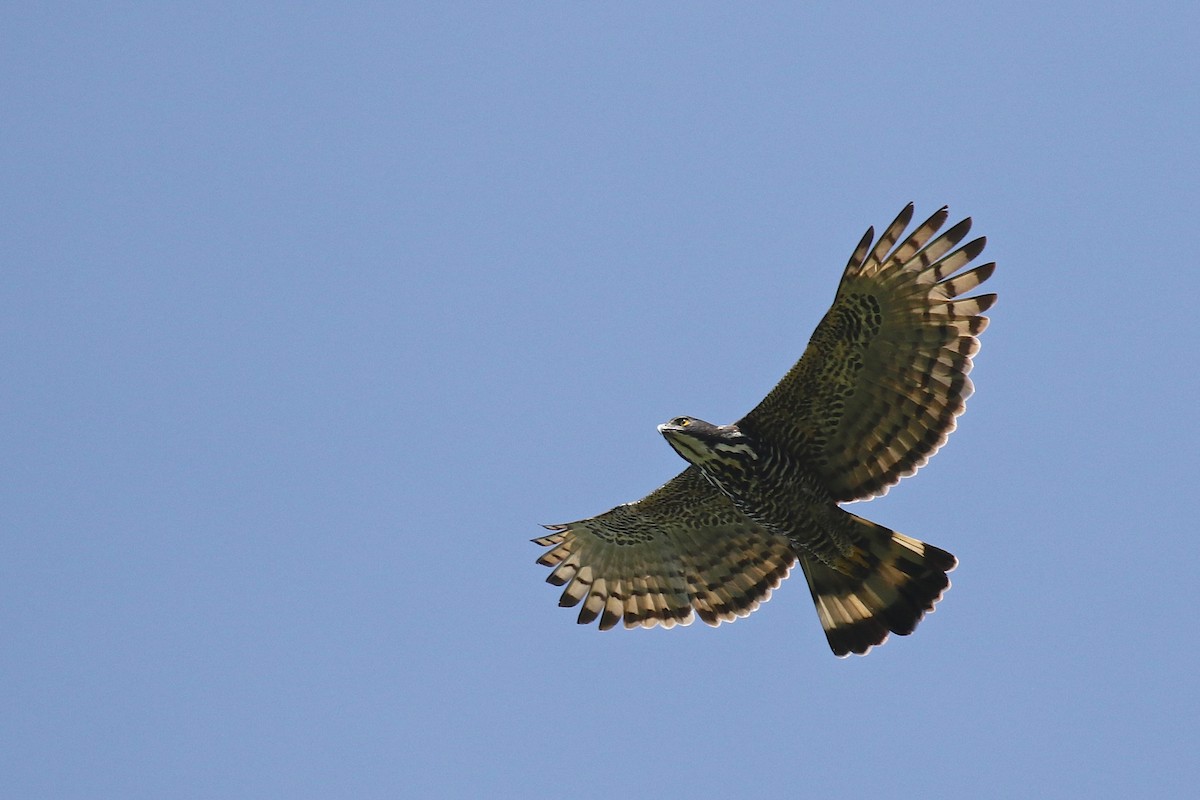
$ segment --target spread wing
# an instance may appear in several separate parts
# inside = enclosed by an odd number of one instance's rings
[[[980,315],[995,302],[995,294],[960,298],[990,277],[996,264],[988,263],[960,273],[984,249],[984,237],[958,247],[971,228],[969,217],[935,238],[949,214],[944,206],[896,246],[914,211],[910,203],[872,246],[873,229],[868,230],[849,261],[832,306],[818,326],[803,356],[766,398],[737,425],[743,429],[783,445],[822,476],[835,501],[844,502],[881,495],[902,478],[915,472],[946,440],[973,389],[968,374],[988,320]]]
[[[599,619],[600,630],[609,629],[622,619],[626,628],[690,624],[695,614],[711,626],[747,615],[768,599],[772,591],[786,577],[795,559],[787,539],[767,532],[740,513],[726,497],[712,488],[695,467],[691,467],[640,501],[619,506],[593,518],[560,525],[545,526],[553,533],[532,541],[550,548],[537,562],[554,568],[546,580],[554,585],[566,585],[559,604],[568,607],[583,603],[577,622],[584,625]]]

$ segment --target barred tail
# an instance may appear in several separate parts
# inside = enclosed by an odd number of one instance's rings
[[[834,568],[805,553],[800,560],[821,622],[832,650],[839,658],[850,653],[864,654],[887,638],[889,631],[901,635],[911,634],[926,612],[931,610],[950,584],[947,574],[958,564],[956,558],[946,551],[903,535],[846,512],[852,521],[849,532],[857,545],[854,553]]]

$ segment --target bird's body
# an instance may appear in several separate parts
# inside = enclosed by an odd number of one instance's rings
[[[834,561],[851,545],[829,512],[838,508],[817,476],[805,468],[801,460],[768,440],[749,436],[736,425],[718,426],[688,417],[680,417],[658,428],[681,456],[698,467],[704,478],[718,491],[727,497],[738,511],[770,533],[789,538],[798,548],[811,550],[814,556],[825,561]]]
[[[948,215],[944,207],[895,247],[913,212],[910,204],[872,247],[873,231],[868,231],[849,262],[833,305],[816,330],[803,357],[757,407],[735,424],[720,426],[683,416],[658,427],[670,444],[692,466],[647,497],[592,518],[550,528],[554,533],[533,541],[552,548],[538,562],[555,568],[547,580],[565,586],[560,605],[582,604],[581,624],[600,619],[600,628],[687,624],[696,614],[712,625],[746,615],[767,597],[799,559],[830,645],[836,654],[864,653],[892,633],[909,634],[950,584],[946,574],[957,563],[950,553],[872,523],[844,510],[837,504],[876,496],[921,466],[952,430],[972,387],[967,377],[994,295],[957,298],[990,277],[994,263],[959,272],[983,250],[983,238],[953,250],[970,229],[969,219],[932,239]]]

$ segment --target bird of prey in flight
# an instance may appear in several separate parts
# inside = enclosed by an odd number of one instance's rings
[[[877,239],[870,228],[853,251],[831,307],[817,327],[801,358],[757,407],[733,424],[718,425],[681,415],[658,429],[689,467],[647,496],[589,519],[546,527],[551,533],[532,541],[548,549],[537,562],[553,569],[546,580],[563,588],[560,606],[581,606],[578,623],[599,622],[599,629],[687,625],[697,616],[711,626],[747,615],[765,601],[799,560],[831,649],[836,655],[863,654],[893,633],[909,635],[950,585],[947,575],[958,563],[949,552],[866,520],[838,505],[881,495],[902,478],[915,473],[946,440],[974,387],[968,377],[995,294],[962,297],[993,275],[994,262],[965,269],[985,249],[983,237],[959,246],[972,227],[969,217],[937,235],[949,216],[945,206],[905,236],[914,211],[910,203]]]

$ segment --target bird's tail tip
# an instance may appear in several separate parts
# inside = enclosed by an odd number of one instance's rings
[[[833,652],[840,657],[853,653],[862,654],[885,641],[889,634],[908,635],[941,598],[950,585],[948,574],[957,564],[957,559],[947,551],[851,515],[854,520],[858,543],[854,552],[841,569],[829,566],[808,555],[802,558],[804,570],[821,623]]]

